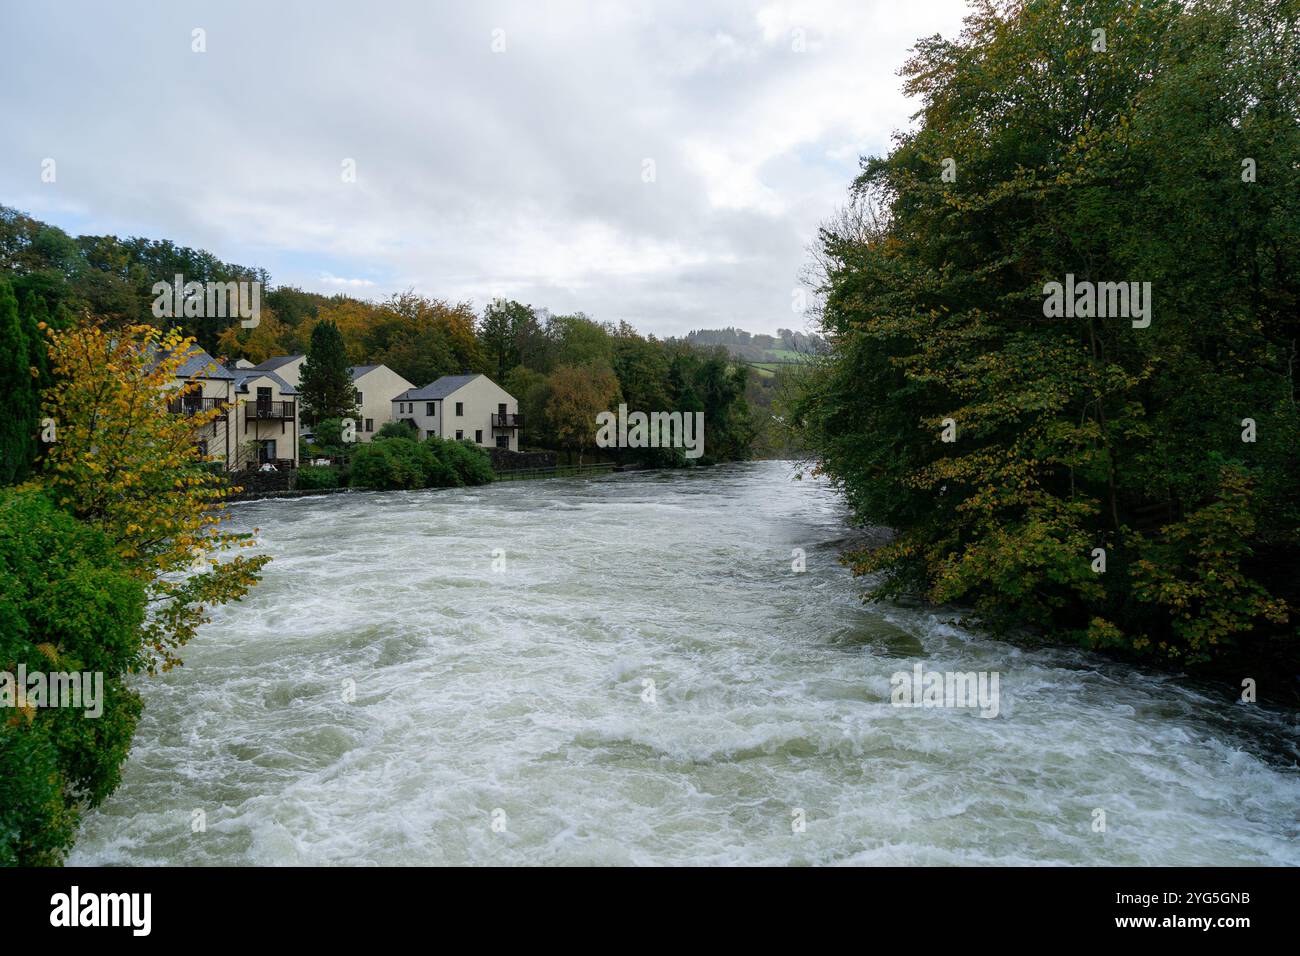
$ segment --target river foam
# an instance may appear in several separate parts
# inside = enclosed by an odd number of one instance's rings
[[[71,864],[1300,864],[1296,715],[1221,701],[1180,681],[1119,668],[1079,651],[1027,650],[987,638],[936,609],[861,604],[860,586],[837,561],[848,514],[832,489],[780,462],[697,470],[504,484],[464,491],[357,494],[237,505],[238,525],[259,528],[260,548],[274,556],[263,581],[243,602],[223,608],[185,651],[186,667],[140,684],[147,703],[122,788],[85,821]],[[889,677],[921,660],[927,670],[998,671],[1000,714],[891,707]],[[792,572],[793,549],[805,552],[806,573]],[[1105,810],[1106,832],[1094,831],[1095,810]]]

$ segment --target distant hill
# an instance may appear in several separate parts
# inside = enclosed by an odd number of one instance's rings
[[[731,327],[720,329],[691,330],[684,338],[688,343],[698,346],[722,346],[736,358],[754,362],[774,362],[778,363],[801,360],[809,356],[819,354],[827,349],[827,342],[820,335],[778,328],[778,335],[754,334]]]

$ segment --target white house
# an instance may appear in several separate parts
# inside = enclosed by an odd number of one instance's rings
[[[299,415],[296,389],[276,373],[252,369],[235,369],[233,373],[232,394],[237,422],[235,432],[238,437],[235,452],[240,464],[270,462],[280,468],[297,467],[299,456]]]
[[[384,365],[353,366],[351,372],[360,411],[356,432],[357,441],[369,442],[377,430],[386,422],[392,420],[395,397],[412,389],[411,383]]]
[[[358,441],[368,442],[383,424],[392,419],[393,397],[413,388],[413,384],[384,365],[363,365],[350,368],[352,380],[357,392],[357,402],[361,410],[357,420],[356,437]],[[296,391],[301,385],[301,371],[307,356],[303,354],[270,357],[250,369],[276,375]]]
[[[178,390],[191,381],[201,387],[171,401],[168,409],[175,415],[190,415],[218,409],[220,416],[196,431],[195,440],[201,452],[221,462],[230,471],[270,463],[281,470],[298,466],[297,391],[275,373],[243,368],[228,369],[206,352],[196,347],[187,353],[183,364],[177,369],[174,388]]]
[[[516,399],[484,374],[442,376],[431,384],[418,389],[412,388],[392,398],[392,420],[409,420],[416,426],[421,438],[435,436],[446,439],[470,440],[481,446],[503,448],[518,452],[519,432],[523,424]]]

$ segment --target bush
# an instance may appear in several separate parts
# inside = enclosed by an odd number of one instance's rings
[[[296,484],[297,490],[310,490],[340,487],[340,476],[339,469],[331,467],[303,466],[298,469]]]
[[[384,423],[374,435],[372,440],[394,438],[403,438],[418,440],[418,428],[412,421],[405,419]]]
[[[142,660],[140,628],[145,614],[145,585],[129,574],[103,534],[56,509],[50,500],[37,491],[1,491],[0,496],[0,669],[15,676],[20,665],[30,672],[89,672],[103,674],[102,715],[93,719],[77,708],[35,708],[0,722],[0,865],[51,865],[60,863],[74,841],[81,809],[97,805],[117,787],[141,707],[140,698],[123,684],[123,675]]]
[[[358,448],[353,458],[351,469],[352,486],[382,489],[409,489],[433,487],[452,487],[483,484],[495,480],[487,453],[471,443],[431,438],[422,443],[405,437],[385,437]]]
[[[351,466],[351,479],[353,486],[390,490],[423,488],[428,486],[429,473],[436,468],[432,453],[419,443],[405,438],[387,438],[361,446],[354,455]]]
[[[496,478],[487,451],[469,441],[442,440],[432,436],[424,442],[447,468],[452,477],[451,484],[458,486],[474,486],[492,482]]]

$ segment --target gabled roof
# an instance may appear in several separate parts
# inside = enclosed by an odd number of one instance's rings
[[[354,381],[368,373],[383,366],[378,364],[354,366],[350,369],[352,380]]]
[[[294,354],[296,355],[276,356],[272,357],[253,367],[261,371],[275,371],[284,366],[297,360],[305,358],[305,354]]]
[[[260,378],[268,378],[274,381],[280,390],[281,394],[290,395],[297,395],[296,390],[291,386],[275,372],[263,370],[259,368],[236,370],[233,376],[226,376],[234,378],[236,392],[249,392],[248,382]]]
[[[398,396],[394,397],[391,401],[427,401],[444,399],[470,382],[482,376],[481,374],[470,374],[468,375],[444,376],[430,384],[418,389],[410,389]]]
[[[234,378],[231,372],[223,366],[207,352],[197,347],[193,347],[186,355],[185,360],[176,371],[175,376],[188,379],[193,377],[206,378],[214,380],[229,380]]]

